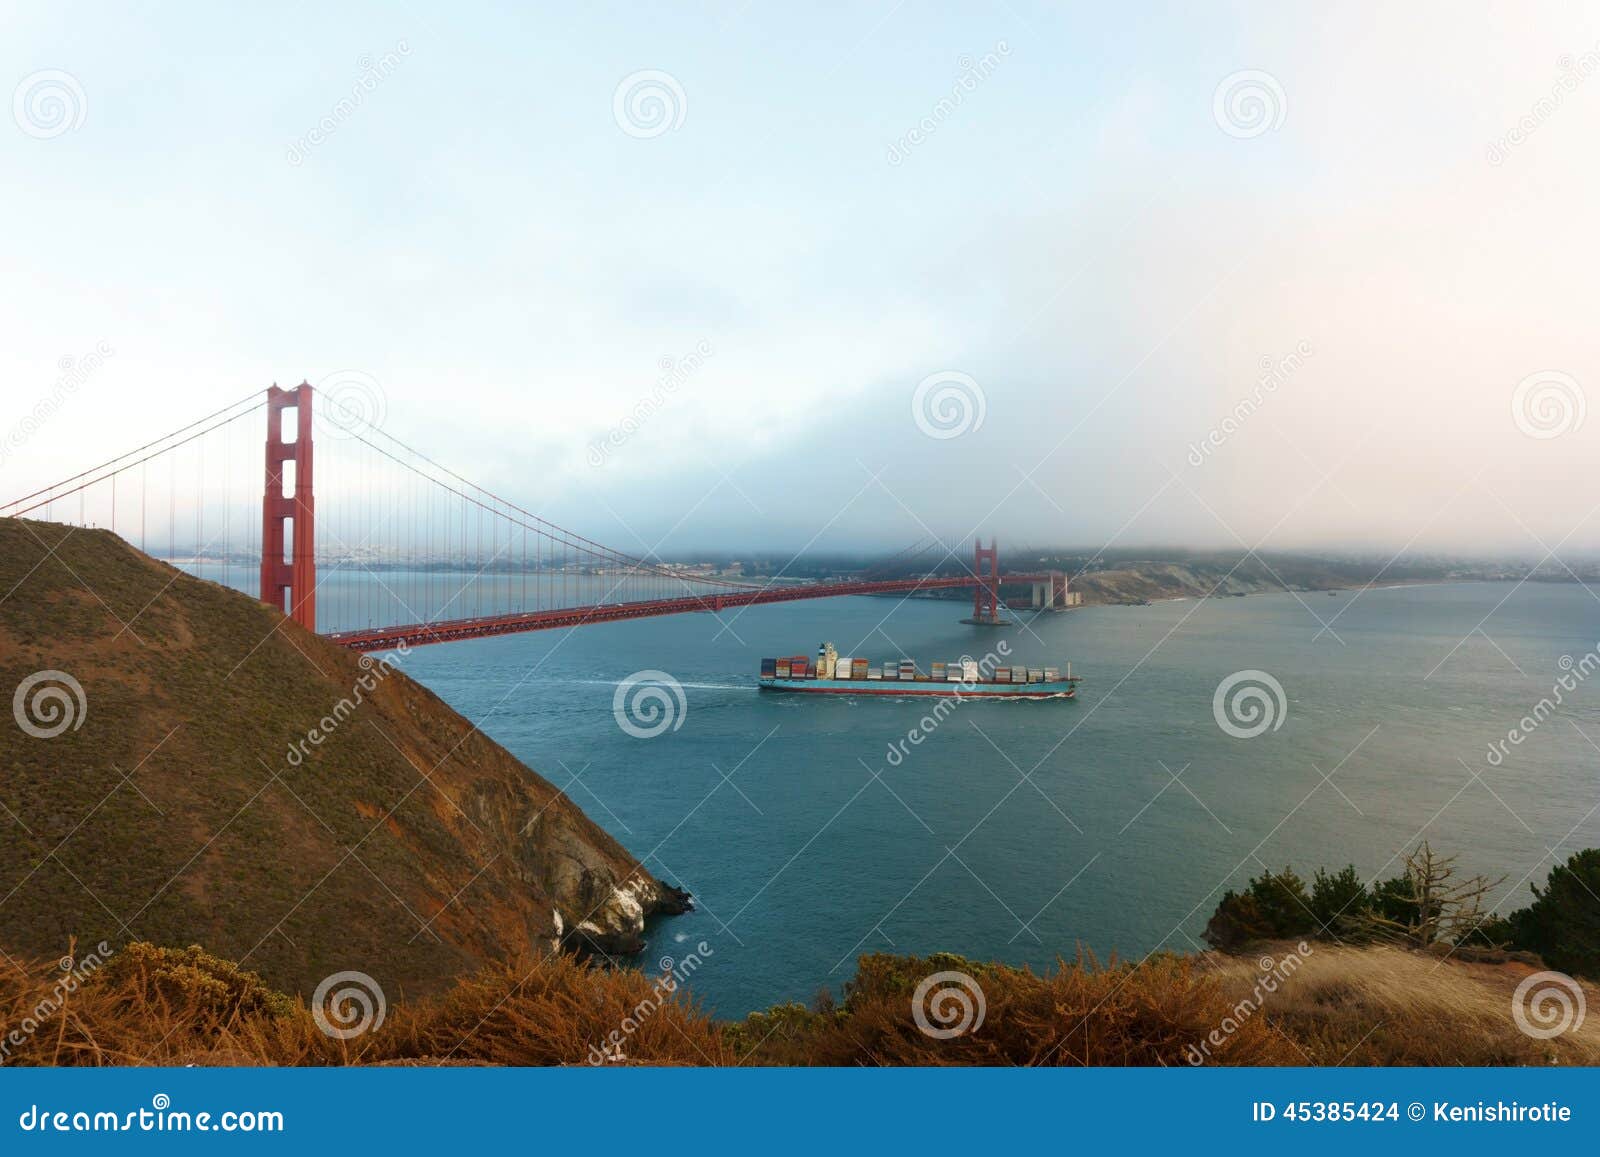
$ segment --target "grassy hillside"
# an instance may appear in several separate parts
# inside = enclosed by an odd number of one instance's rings
[[[781,1006],[733,1024],[711,1020],[678,990],[664,993],[660,978],[629,969],[601,969],[561,956],[491,968],[434,998],[388,1006],[383,1022],[345,1040],[322,1031],[307,1004],[270,992],[251,976],[195,950],[176,954],[134,945],[66,996],[53,961],[0,966],[0,1024],[25,1025],[42,1003],[58,1000],[60,1008],[0,1057],[0,1064],[257,1064],[1056,1065],[1593,1065],[1600,1062],[1600,1026],[1589,1020],[1542,1040],[1519,1029],[1513,1010],[1517,983],[1533,972],[1525,963],[1481,964],[1388,948],[1315,947],[1302,957],[1294,945],[1278,943],[1249,958],[1158,955],[1138,964],[1061,963],[1045,974],[955,957],[864,956],[840,1000]],[[918,1026],[917,993],[930,977],[961,972],[982,995],[982,1020],[968,1011],[966,1030],[941,1038]],[[923,1022],[940,1027],[939,1005],[923,1000]],[[1284,979],[1270,994],[1260,989],[1268,967]]]
[[[683,904],[572,803],[411,679],[324,642],[256,601],[149,559],[109,532],[0,518],[0,688],[8,693],[42,670],[66,672],[83,687],[84,709],[66,699],[75,723],[53,737],[35,737],[10,717],[0,729],[0,943],[11,952],[59,954],[67,940],[208,945],[290,991],[307,992],[329,973],[354,968],[376,976],[390,994],[432,992],[462,972],[580,937],[610,951],[638,950],[644,914]],[[38,731],[61,719],[38,693],[57,679],[36,684],[17,709]]]

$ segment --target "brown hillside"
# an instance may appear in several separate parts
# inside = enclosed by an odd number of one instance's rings
[[[686,897],[659,883],[569,800],[410,678],[332,645],[244,595],[195,579],[143,555],[110,532],[0,518],[0,688],[7,696],[38,671],[65,671],[81,685],[87,707],[61,735],[37,738],[7,717],[0,733],[0,946],[25,953],[58,953],[67,940],[201,944],[256,970],[278,987],[305,993],[334,971],[368,972],[393,996],[432,991],[462,972],[580,940],[609,952],[638,950],[646,914],[682,910]],[[55,720],[41,682],[18,708],[35,727]],[[295,762],[289,753],[316,726],[329,733]]]
[[[1294,944],[1260,944],[1249,958],[1157,954],[1138,963],[1063,961],[1041,972],[943,954],[923,958],[865,955],[839,998],[819,996],[816,1006],[780,1005],[733,1024],[709,1020],[687,989],[637,970],[601,968],[560,955],[487,969],[435,997],[391,1003],[383,1022],[344,1040],[327,1034],[307,1005],[270,991],[255,977],[198,949],[173,951],[132,944],[78,985],[65,983],[55,957],[0,964],[0,1023],[38,1029],[0,1042],[0,1065],[458,1065],[1129,1065],[1187,1067],[1194,1065],[1594,1065],[1600,1061],[1600,1031],[1582,1012],[1600,1006],[1600,993],[1511,959],[1492,964],[1384,947],[1345,947],[1318,943],[1302,954]],[[1545,979],[1547,995],[1567,985],[1575,1004],[1544,1004],[1516,992],[1529,977]],[[1270,972],[1282,983],[1269,993],[1261,985]],[[929,1034],[935,1024],[951,1026],[953,1037]]]

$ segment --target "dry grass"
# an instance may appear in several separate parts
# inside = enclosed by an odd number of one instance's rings
[[[1394,948],[1315,947],[1273,993],[1261,995],[1258,958],[1158,955],[1137,965],[1061,962],[1046,974],[952,957],[864,956],[840,1004],[784,1005],[733,1024],[714,1022],[684,996],[639,971],[604,969],[563,956],[487,970],[438,997],[391,1005],[383,1026],[343,1043],[322,1032],[304,1001],[273,991],[254,975],[196,949],[172,950],[131,944],[81,984],[69,984],[54,960],[0,964],[0,1065],[642,1064],[647,1065],[1186,1065],[1209,1035],[1230,1025],[1206,1063],[1241,1065],[1600,1065],[1600,1023],[1593,1021],[1545,1042],[1522,1034],[1511,1017],[1512,992],[1532,965],[1445,960]],[[940,971],[964,972],[981,988],[986,1011],[980,1028],[949,1040],[934,1039],[918,1029],[911,997],[925,978]],[[1272,956],[1287,960],[1293,948],[1279,946]]]
[[[604,969],[561,956],[541,960],[529,967],[504,967],[464,981],[444,997],[400,1011],[393,1025],[383,1031],[374,1059],[396,1062],[423,1058],[502,1065],[640,1064],[645,1065],[725,1065],[737,1059],[718,1026],[678,992],[667,992],[657,978],[629,969]]]
[[[159,950],[135,943],[80,981],[53,961],[0,964],[0,1060],[13,1065],[299,1065],[338,1064],[350,1059],[315,1026],[305,1006],[267,988],[258,977],[196,950]]]
[[[1320,1065],[1600,1065],[1600,1019],[1591,1016],[1577,1028],[1545,1041],[1523,1034],[1511,1015],[1516,984],[1538,968],[1522,962],[1481,963],[1392,947],[1345,947],[1318,943],[1277,992],[1265,996],[1259,1014],[1298,1054],[1292,1063]],[[1235,1002],[1250,996],[1263,974],[1255,956],[1206,958],[1225,991]],[[1293,954],[1292,945],[1265,945],[1262,952],[1280,961]],[[1584,988],[1589,1009],[1600,1008],[1600,990],[1589,984]],[[1231,1043],[1219,1053],[1227,1061]]]
[[[813,1011],[790,1005],[755,1015],[731,1031],[737,1043],[758,1063],[836,1065],[1182,1065],[1186,1045],[1202,1037],[1231,1010],[1220,979],[1192,957],[1160,955],[1137,967],[1112,963],[1104,968],[1086,954],[1071,963],[1061,961],[1047,974],[944,955],[922,959],[870,954],[862,959],[840,1007]],[[951,1039],[934,1039],[921,1031],[913,1015],[913,998],[922,979],[942,970],[971,975],[984,995],[984,1019],[974,1031]],[[1292,1049],[1261,1022],[1244,1024],[1236,1034],[1227,1063],[1260,1065],[1296,1063]]]
[[[20,1041],[0,1035],[0,1065],[252,1065],[281,1066],[415,1063],[479,1063],[504,1065],[631,1064],[731,1064],[737,1058],[715,1024],[678,993],[664,992],[656,978],[631,970],[605,970],[565,956],[544,957],[524,967],[507,966],[464,980],[442,997],[389,1007],[382,1027],[344,1042],[322,1032],[304,1001],[273,991],[256,976],[194,948],[173,951],[134,943],[79,985],[70,985],[55,960],[0,965],[0,1034],[19,1030]],[[613,1031],[624,1037],[620,1048],[604,1049]]]

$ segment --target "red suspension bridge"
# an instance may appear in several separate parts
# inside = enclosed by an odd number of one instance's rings
[[[0,516],[28,516],[107,527],[146,551],[203,578],[253,592],[301,625],[355,650],[366,651],[683,613],[711,612],[805,599],[972,588],[974,623],[999,622],[1001,586],[1029,586],[1037,609],[1063,608],[1074,600],[1064,573],[1000,574],[997,547],[976,544],[972,567],[956,574],[874,575],[874,570],[912,570],[921,553],[906,551],[883,566],[837,581],[752,581],[707,573],[614,549],[564,529],[481,487],[324,396],[320,414],[312,386],[260,391],[127,453],[1,506]],[[261,411],[266,421],[264,489],[250,480],[258,454]]]

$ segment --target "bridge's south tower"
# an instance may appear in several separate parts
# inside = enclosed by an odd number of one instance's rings
[[[267,394],[268,432],[266,450],[260,590],[260,600],[279,609],[308,630],[316,631],[316,570],[314,548],[313,445],[313,393],[311,385],[305,383],[287,390],[272,385]],[[284,414],[293,409],[296,421],[294,441],[283,439]],[[292,464],[292,490],[286,493],[285,463]]]

